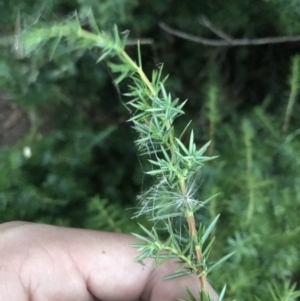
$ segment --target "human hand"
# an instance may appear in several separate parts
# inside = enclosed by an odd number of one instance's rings
[[[8,222],[0,225],[0,301],[90,301],[94,300],[113,301],[132,301],[136,300],[155,301],[174,301],[180,298],[187,299],[186,286],[196,296],[198,296],[199,284],[197,277],[192,275],[165,281],[162,278],[173,273],[179,267],[173,260],[169,260],[157,268],[152,268],[153,260],[148,258],[142,262],[134,262],[134,258],[139,255],[139,251],[130,247],[130,244],[136,243],[137,239],[130,235],[59,227],[46,225],[21,222]],[[210,296],[216,301],[218,296],[208,284]]]

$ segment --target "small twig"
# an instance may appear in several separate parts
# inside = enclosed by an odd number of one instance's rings
[[[170,34],[183,39],[189,40],[193,42],[198,43],[209,46],[221,47],[225,47],[227,46],[231,47],[240,46],[255,46],[269,44],[276,44],[281,43],[296,42],[300,41],[300,35],[294,36],[269,37],[253,39],[239,39],[231,38],[218,29],[217,32],[215,26],[214,28],[210,27],[211,31],[218,35],[224,35],[222,40],[214,39],[210,39],[190,34],[170,27],[164,23],[160,21],[159,25],[162,29]],[[224,39],[226,35],[226,41]]]
[[[141,39],[130,39],[126,41],[126,45],[130,46],[137,45],[139,41],[140,46],[141,45],[150,45],[154,44],[154,40],[150,38],[143,38]]]
[[[300,69],[300,56],[296,55],[292,60],[291,72],[290,85],[290,93],[286,110],[283,128],[283,132],[286,132],[289,126],[291,117],[292,117],[293,107],[296,100],[297,95],[299,91],[299,87]]]
[[[210,21],[206,16],[202,16],[200,19],[200,24],[204,26],[221,38],[229,43],[231,43],[233,39],[232,37],[226,34],[222,31],[213,25]]]

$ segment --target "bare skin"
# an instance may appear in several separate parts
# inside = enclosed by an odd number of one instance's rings
[[[165,276],[170,274],[178,268],[176,263],[169,260],[160,267],[152,268],[153,261],[149,259],[139,263],[134,262],[134,258],[140,254],[138,250],[131,248],[130,244],[137,243],[136,239],[131,235],[67,228],[20,222],[0,223],[0,301],[91,301],[95,300],[108,301],[133,301],[137,300],[152,301],[174,301],[180,298],[189,299],[184,288],[188,287],[197,297],[199,288],[198,279],[194,276],[188,276],[166,281],[160,280]],[[211,297],[217,300],[217,295],[209,285],[209,290]]]

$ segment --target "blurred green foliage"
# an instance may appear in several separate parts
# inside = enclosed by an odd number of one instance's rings
[[[276,44],[255,47],[213,48],[174,38],[161,30],[158,25],[159,20],[190,33],[216,38],[214,34],[198,23],[203,14],[216,26],[231,36],[252,38],[296,34],[300,32],[300,6],[297,0],[212,1],[163,1],[140,2],[132,0],[78,1],[62,0],[32,1],[1,1],[0,6],[0,103],[8,93],[16,106],[27,113],[31,123],[28,133],[7,146],[2,136],[12,128],[18,128],[18,118],[9,128],[8,123],[13,113],[0,112],[0,144],[0,222],[19,219],[63,225],[124,232],[138,231],[135,220],[130,219],[133,211],[124,209],[136,207],[136,196],[149,186],[142,172],[147,163],[138,158],[133,142],[135,135],[126,121],[129,117],[122,94],[112,83],[113,79],[104,64],[95,65],[96,54],[76,49],[70,54],[62,44],[50,63],[48,59],[49,48],[45,47],[30,58],[19,59],[11,50],[13,41],[16,37],[16,19],[20,11],[23,30],[39,19],[49,22],[67,19],[76,9],[81,20],[92,10],[100,27],[106,30],[116,23],[121,30],[131,29],[130,38],[153,38],[154,44],[141,46],[145,68],[151,71],[155,64],[164,62],[166,72],[170,73],[169,89],[183,99],[190,98],[185,107],[186,115],[180,122],[184,123],[191,119],[198,146],[211,139],[210,155],[220,155],[218,159],[207,165],[199,179],[199,197],[204,199],[216,193],[221,192],[197,217],[208,222],[220,212],[221,216],[215,233],[217,237],[212,256],[216,259],[229,252],[237,251],[233,257],[209,277],[218,291],[227,282],[227,300],[297,300],[299,295],[291,284],[299,282],[300,268],[299,254],[300,172],[300,135],[299,74],[299,61],[295,56],[299,51],[299,43]],[[128,45],[129,52],[135,55],[136,48]],[[26,147],[31,149],[31,157],[26,156]]]

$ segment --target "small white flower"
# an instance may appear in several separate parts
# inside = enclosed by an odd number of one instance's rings
[[[23,149],[23,154],[26,159],[27,159],[31,158],[32,154],[31,148],[29,146],[25,146]]]

